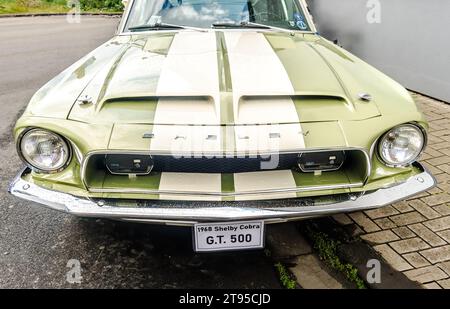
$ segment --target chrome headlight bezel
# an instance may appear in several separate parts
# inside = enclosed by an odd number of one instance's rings
[[[31,169],[35,172],[43,174],[51,174],[60,172],[66,168],[71,163],[73,155],[73,150],[70,142],[64,137],[59,134],[49,130],[40,128],[30,128],[22,132],[19,137],[16,145],[17,151],[22,161]],[[64,149],[66,150],[66,154],[63,154],[63,163],[57,165],[51,168],[47,168],[39,165],[34,162],[33,163],[31,159],[27,159],[28,155],[24,154],[23,148],[23,144],[26,138],[31,134],[36,132],[40,132],[51,136],[57,139],[62,144]]]
[[[409,123],[399,125],[392,128],[386,132],[378,139],[377,143],[376,152],[378,157],[382,163],[389,167],[397,168],[402,167],[406,167],[417,161],[417,160],[423,152],[426,147],[428,141],[427,138],[427,134],[424,128],[417,124]],[[421,135],[422,141],[420,149],[415,156],[412,157],[408,160],[404,162],[398,163],[393,162],[384,157],[383,152],[383,141],[390,133],[403,127],[416,129]]]

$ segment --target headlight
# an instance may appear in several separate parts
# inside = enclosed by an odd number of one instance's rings
[[[26,132],[22,137],[20,141],[20,151],[23,158],[32,168],[42,172],[54,172],[64,168],[69,161],[71,156],[70,149],[67,143],[63,138],[56,134],[42,129],[33,129]]]
[[[405,166],[411,164],[418,158],[425,146],[425,137],[421,129],[414,125],[406,124],[394,128],[385,134],[380,140],[378,148],[380,157],[387,165],[394,166]]]

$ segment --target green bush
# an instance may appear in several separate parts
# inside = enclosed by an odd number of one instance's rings
[[[39,0],[17,0],[16,3],[20,6],[24,7],[29,8],[39,7],[41,5],[41,1]]]
[[[81,8],[84,10],[96,9],[103,10],[118,11],[122,11],[123,9],[123,5],[121,0],[80,0]]]

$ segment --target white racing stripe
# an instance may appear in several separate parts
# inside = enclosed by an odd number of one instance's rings
[[[254,96],[267,95],[271,96],[282,95],[286,96],[293,95],[295,92],[288,75],[281,62],[266,39],[263,34],[253,32],[231,31],[225,33],[225,40],[227,45],[233,88],[233,100],[236,123],[250,123],[247,121],[258,119],[260,111],[259,108],[248,108],[241,110],[239,99],[243,96]],[[281,100],[277,108],[280,112],[271,119],[275,122],[280,122],[279,117],[281,113],[289,119],[294,120],[290,114],[292,112],[296,113],[292,100]],[[265,118],[269,116],[266,110],[262,112]]]
[[[175,97],[180,96],[184,97],[195,96],[210,96],[212,99],[209,106],[192,100],[190,101],[165,100],[158,103],[155,118],[155,123],[166,123],[175,124],[188,122],[192,124],[220,124],[220,96],[216,39],[214,32],[200,32],[180,31],[174,38],[162,70],[156,93],[157,96],[171,96]],[[187,110],[191,114],[200,113],[198,117],[188,118],[189,115],[180,115]],[[174,114],[174,109],[179,109],[179,112]]]
[[[259,150],[266,150],[267,144],[274,151],[274,143],[278,143],[278,150],[304,149],[305,145],[299,118],[293,101],[290,96],[296,94],[286,70],[271,46],[263,34],[252,32],[235,32],[231,31],[224,34],[227,46],[233,87],[233,100],[234,118],[236,124],[269,124],[290,123],[289,125],[267,126],[249,126],[236,128],[236,151],[241,152]],[[272,133],[279,134],[279,138],[275,140],[271,138]],[[269,96],[264,98],[258,96]]]
[[[263,34],[254,32],[226,31],[224,35],[226,43],[233,89],[233,111],[236,127],[234,131],[235,139],[235,150],[239,153],[271,150],[273,152],[288,150],[304,149],[305,145],[297,110],[290,96],[296,94],[284,66]],[[207,134],[199,138],[191,135],[192,131],[182,134],[190,142],[189,150],[197,152],[202,150],[203,146],[201,140],[212,134],[218,143],[209,142],[209,151],[220,150],[222,131],[215,126],[220,124],[220,85],[217,52],[217,40],[214,32],[206,33],[183,31],[175,36],[163,66],[156,93],[159,96],[171,96],[173,97],[160,99],[157,106],[154,121],[154,131],[155,137],[151,144],[152,150],[167,151],[173,148],[174,139],[181,133],[181,125],[189,124],[198,125],[208,125]],[[213,99],[192,98],[181,100],[175,96],[209,96]],[[161,124],[176,125],[172,129],[168,126],[161,126]],[[254,126],[254,124],[267,124]]]
[[[189,173],[162,173],[160,183],[159,190],[164,191],[194,192],[216,193],[220,194],[221,190],[221,174]],[[162,194],[159,199],[178,200],[183,200],[188,198],[187,196],[167,195]],[[196,200],[216,200],[219,198],[212,196],[196,196]]]
[[[165,60],[157,88],[156,95],[161,97],[158,102],[154,120],[154,138],[151,144],[152,151],[164,151],[168,152],[183,151],[187,154],[197,153],[218,152],[221,146],[221,131],[219,126],[212,126],[220,124],[220,95],[215,32],[206,33],[182,31],[174,36],[171,47]],[[186,124],[207,125],[202,127],[186,126]],[[207,139],[211,135],[214,139]]]
[[[297,187],[295,180],[290,170],[280,170],[276,171],[253,172],[249,173],[240,173],[234,174],[234,184],[236,193],[243,192],[247,192],[263,190],[291,189]],[[282,198],[296,198],[296,192],[289,193],[285,192],[283,193],[275,193],[264,197],[269,199]],[[248,196],[240,196],[236,196],[236,200],[248,200],[255,199],[255,197],[250,195]]]

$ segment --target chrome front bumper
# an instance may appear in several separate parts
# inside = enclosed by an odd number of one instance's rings
[[[385,188],[362,194],[351,194],[323,203],[315,203],[314,198],[304,199],[277,200],[260,202],[200,202],[192,203],[181,201],[168,202],[160,201],[147,201],[145,207],[122,207],[114,206],[115,203],[102,200],[95,200],[77,197],[69,194],[45,189],[22,179],[22,175],[27,171],[21,172],[10,185],[9,192],[13,195],[23,199],[39,203],[49,208],[83,217],[106,218],[138,222],[190,226],[199,222],[215,222],[249,220],[262,220],[266,223],[278,223],[321,216],[379,208],[410,197],[430,189],[437,184],[434,178],[425,168],[423,173],[410,178],[405,182],[389,188]]]

